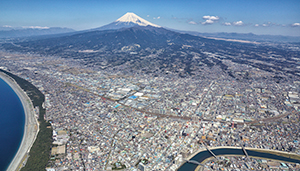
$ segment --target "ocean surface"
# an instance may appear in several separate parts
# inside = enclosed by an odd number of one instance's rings
[[[0,171],[6,170],[10,163],[13,159],[21,143],[23,137],[25,120],[25,115],[23,107],[21,102],[17,95],[9,85],[0,78]]]

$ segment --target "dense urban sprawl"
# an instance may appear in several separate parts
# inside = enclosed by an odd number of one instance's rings
[[[52,57],[41,57],[34,55],[11,54],[1,51],[0,60],[1,68],[9,71],[31,82],[45,94],[46,100],[44,105],[46,112],[45,119],[50,121],[53,129],[53,144],[51,152],[51,159],[48,164],[48,170],[111,170],[115,169],[138,170],[175,170],[183,164],[185,160],[200,150],[206,149],[206,145],[210,147],[226,146],[259,148],[289,152],[300,155],[300,142],[299,111],[300,101],[299,94],[300,79],[282,76],[282,81],[273,81],[273,73],[265,71],[246,65],[227,62],[236,78],[248,76],[249,80],[245,81],[236,79],[226,74],[218,67],[203,67],[201,71],[202,77],[197,79],[190,77],[182,78],[172,74],[152,76],[139,72],[128,75],[123,74],[122,70],[108,69],[102,70],[94,66],[82,65],[80,60],[70,60],[66,58]],[[240,157],[219,157],[219,160],[213,159],[206,163],[204,169],[237,170],[269,170],[276,169],[287,170],[300,168],[299,164],[283,163],[260,159]]]

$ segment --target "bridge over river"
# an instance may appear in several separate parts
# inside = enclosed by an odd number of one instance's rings
[[[244,156],[256,158],[275,160],[287,163],[300,163],[300,155],[295,154],[291,153],[273,150],[260,149],[243,147],[216,147],[214,148],[210,148],[209,147],[210,151],[206,150],[208,149],[200,150],[188,160],[179,168],[178,167],[177,171],[181,171],[194,170],[199,166],[203,166],[206,160],[215,157],[211,154],[213,154],[216,156]]]

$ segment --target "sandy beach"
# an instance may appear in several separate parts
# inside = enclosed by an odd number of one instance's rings
[[[20,169],[20,165],[24,162],[25,157],[29,152],[35,140],[39,130],[39,127],[38,122],[35,116],[35,114],[32,103],[28,96],[26,94],[15,81],[8,76],[3,73],[0,72],[0,78],[4,80],[14,91],[18,96],[23,106],[25,114],[25,125],[24,132],[21,144],[17,152],[12,161],[7,169],[7,171],[15,171]]]

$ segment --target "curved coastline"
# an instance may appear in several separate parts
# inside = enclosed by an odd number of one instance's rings
[[[23,107],[25,116],[25,120],[24,131],[21,143],[18,150],[10,164],[7,169],[7,171],[13,171],[18,170],[21,168],[20,166],[23,162],[26,156],[30,150],[36,138],[39,131],[39,126],[36,116],[35,118],[35,113],[33,107],[33,105],[30,99],[27,95],[13,79],[5,74],[1,72],[0,73],[0,78],[8,84],[13,90],[17,95],[21,102]]]

